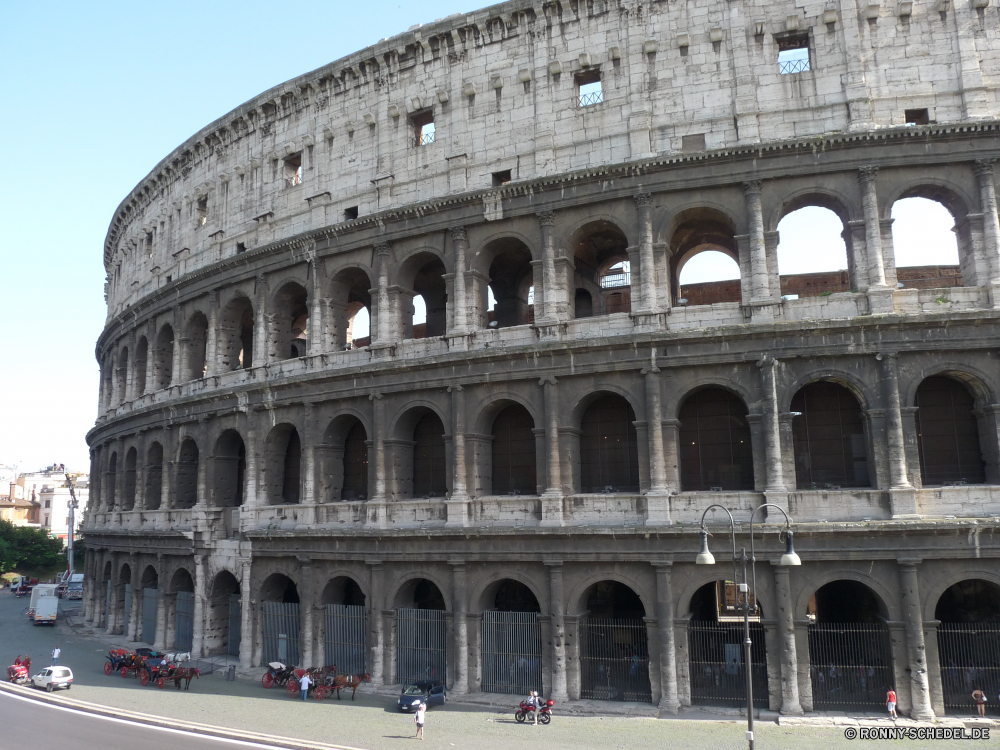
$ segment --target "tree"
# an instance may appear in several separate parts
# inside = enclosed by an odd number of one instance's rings
[[[7,520],[0,520],[0,573],[12,572],[27,573],[46,573],[60,568],[65,556],[62,551],[63,545],[61,540],[51,537],[45,530],[24,526],[16,526]]]

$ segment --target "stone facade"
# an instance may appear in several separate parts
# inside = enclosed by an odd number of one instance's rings
[[[793,517],[802,568],[782,569],[773,515],[755,541],[769,706],[794,714],[821,704],[810,649],[817,591],[830,582],[853,581],[872,593],[889,639],[885,659],[903,711],[922,716],[945,712],[946,680],[938,663],[937,602],[954,585],[971,579],[996,584],[1000,503],[999,373],[1000,233],[993,162],[1000,152],[995,116],[996,8],[963,6],[669,6],[664,2],[515,3],[426,25],[270,90],[200,132],[163,161],[118,208],[105,245],[109,319],[96,347],[102,371],[87,523],[85,617],[108,631],[142,637],[143,589],[153,592],[156,646],[176,645],[181,621],[193,623],[191,648],[199,654],[225,648],[233,628],[230,606],[238,595],[243,666],[264,663],[268,602],[297,605],[299,662],[321,665],[329,634],[324,607],[364,605],[366,666],[375,682],[399,680],[407,611],[445,609],[447,682],[454,693],[485,689],[484,613],[498,608],[500,582],[526,587],[537,605],[543,690],[562,700],[595,694],[587,629],[605,582],[617,582],[638,597],[643,647],[619,656],[648,678],[647,698],[667,711],[704,700],[695,651],[699,591],[729,573],[693,565],[702,513],[715,502],[733,509],[743,545],[752,510],[768,501]],[[785,214],[809,204],[833,209],[843,223],[850,268],[824,294],[782,298],[810,280],[778,276],[776,226]],[[940,284],[899,285],[890,232],[892,203],[913,195],[941,201],[955,216],[960,268],[939,270]],[[742,275],[731,302],[679,304],[682,264],[706,248],[727,252]],[[955,402],[955,461],[930,442],[934,393]],[[781,74],[778,48],[807,44],[812,70]],[[364,307],[371,316],[371,340],[353,335],[354,316]],[[603,102],[580,101],[579,87],[600,80]],[[930,124],[905,126],[906,112],[926,109]],[[427,309],[426,323],[413,322],[418,295]],[[724,430],[706,416],[724,407]]]

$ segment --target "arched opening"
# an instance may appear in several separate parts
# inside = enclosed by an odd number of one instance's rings
[[[413,497],[422,498],[443,497],[447,492],[447,479],[444,437],[444,427],[439,417],[428,408],[416,422],[413,429],[413,444],[412,455]]]
[[[121,403],[127,402],[128,398],[127,387],[128,381],[129,351],[127,347],[124,347],[119,354],[118,360],[117,375],[118,401]]]
[[[590,315],[583,315],[587,310],[573,311],[573,317],[585,317],[631,311],[629,242],[624,233],[613,223],[603,220],[588,223],[574,232],[568,243],[574,259],[574,300],[583,299],[579,291],[588,292],[591,302]]]
[[[864,584],[850,580],[835,580],[818,589],[808,603],[806,615],[809,620],[809,646],[814,708],[818,710],[883,710],[887,690],[894,685],[893,662],[885,606],[876,594]]]
[[[178,509],[190,509],[196,505],[198,497],[199,450],[194,440],[189,437],[182,441],[178,455],[176,470],[176,486],[174,507]]]
[[[492,428],[492,470],[491,474],[493,495],[537,495],[536,444],[534,432],[534,422],[529,412],[520,404],[511,404],[503,409],[494,420]]]
[[[301,357],[307,355],[308,301],[308,294],[301,284],[290,282],[282,286],[274,298],[274,329],[272,339],[275,359],[280,360]]]
[[[669,260],[672,298],[674,306],[697,305],[738,302],[742,299],[738,248],[735,229],[727,216],[713,209],[700,208],[686,210],[677,216],[669,244]],[[691,261],[693,266],[684,273]]]
[[[585,493],[635,493],[639,491],[638,453],[634,411],[626,399],[616,394],[604,394],[598,396],[587,408],[582,417],[580,443],[580,471],[581,491]]]
[[[689,651],[689,667],[691,683],[691,697],[693,705],[708,705],[738,707],[746,705],[746,657],[744,643],[744,606],[750,606],[751,671],[754,707],[767,708],[769,703],[765,633],[760,621],[763,614],[753,592],[749,592],[745,600],[735,581],[717,580],[702,585],[693,595],[690,602]]]
[[[101,382],[102,384],[101,405],[105,411],[112,407],[113,400],[114,366],[114,357],[109,355],[101,368]]]
[[[581,318],[590,317],[594,315],[593,297],[589,290],[582,288],[578,288],[575,292],[574,302],[575,306],[575,318]]]
[[[932,186],[927,186],[909,191],[891,206],[893,256],[889,261],[894,263],[897,282],[905,288],[927,289],[977,285],[985,283],[977,280],[970,247],[972,238],[967,225],[960,231],[956,229],[956,218],[964,215],[964,208],[959,200],[949,192]]]
[[[975,399],[966,386],[955,378],[939,375],[924,379],[917,390],[915,404],[917,408],[916,423],[922,482],[926,486],[981,484],[985,482],[985,467],[980,445],[978,421],[975,412]]]
[[[334,277],[331,287],[331,308],[333,319],[334,346],[338,350],[343,350],[368,346],[371,342],[370,322],[372,304],[370,290],[374,287],[367,274],[359,268],[350,268],[339,271]]]
[[[754,489],[754,472],[751,439],[747,406],[735,394],[720,388],[705,388],[694,393],[686,398],[679,411],[680,429],[679,433],[681,482],[681,491],[738,491]]]
[[[157,338],[155,357],[155,380],[157,389],[163,389],[169,387],[172,381],[173,369],[174,331],[168,323],[160,328]]]
[[[301,442],[296,428],[292,424],[284,423],[273,428],[265,441],[264,482],[263,482],[268,502],[273,505],[288,504],[296,504],[300,502],[301,477]]]
[[[482,691],[523,695],[532,690],[542,691],[541,660],[541,633],[539,619],[540,607],[536,597],[529,587],[514,579],[502,579],[489,585],[480,598],[482,613]]]
[[[842,217],[832,209],[842,210],[834,201],[826,201],[826,205],[814,199],[797,201],[778,223],[779,243],[777,247],[777,260],[782,295],[791,298],[826,295],[837,292],[846,292],[857,288],[849,258],[844,225]]]
[[[170,608],[173,612],[168,614],[168,623],[173,623],[173,638],[169,638],[169,624],[168,627],[168,643],[172,643],[172,647],[179,651],[191,651],[193,644],[194,614],[194,583],[191,574],[185,568],[179,568],[171,578],[170,593],[174,595]]]
[[[156,570],[153,566],[148,566],[144,569],[140,580],[143,592],[142,601],[142,611],[139,635],[139,640],[145,643],[152,644],[156,642],[156,616],[158,604],[158,576]]]
[[[350,674],[363,674],[367,671],[365,642],[366,624],[366,598],[359,585],[351,577],[339,576],[329,581],[323,591],[321,601],[324,606],[324,665],[336,668],[337,673]]]
[[[212,583],[207,603],[207,615],[204,639],[204,648],[208,654],[226,654],[239,656],[241,637],[241,614],[240,583],[230,571],[223,570],[217,573]]]
[[[214,506],[224,508],[238,507],[243,504],[245,487],[246,455],[245,445],[239,433],[233,429],[228,429],[221,434],[215,445],[213,463],[213,486]]]
[[[417,578],[408,581],[401,586],[395,597],[397,612],[397,681],[402,684],[408,684],[423,680],[434,681],[445,681],[447,676],[447,629],[444,598],[439,588],[429,579]]]
[[[871,487],[868,457],[868,443],[865,423],[860,404],[854,394],[842,385],[828,381],[818,381],[802,387],[792,399],[791,408],[793,415],[792,425],[797,487],[801,489],[838,489],[842,487]]]
[[[589,588],[584,599],[587,613],[580,621],[580,647],[581,697],[585,699],[650,702],[649,657],[644,605],[634,589],[615,581],[605,580],[594,584]]]
[[[135,396],[139,396],[145,393],[146,387],[148,350],[148,342],[145,336],[139,338],[135,348],[133,384],[133,392]]]
[[[162,445],[158,442],[153,442],[147,450],[146,459],[144,470],[145,480],[143,505],[145,510],[159,510],[162,499],[163,451]]]
[[[296,584],[289,578],[282,574],[274,573],[265,580],[260,590],[262,626],[262,655],[265,664],[276,661],[288,665],[295,665],[299,663],[300,655],[300,601]]]
[[[441,259],[432,253],[421,252],[406,260],[399,271],[399,298],[402,339],[413,339],[442,336],[446,333],[446,312],[447,294],[444,276],[446,269]],[[418,296],[422,303],[423,315],[416,314],[418,305]]]
[[[344,443],[343,476],[343,484],[340,500],[363,500],[367,498],[368,488],[368,460],[367,435],[364,426],[357,420],[346,436]]]
[[[107,510],[112,512],[115,508],[116,500],[118,464],[118,456],[117,452],[112,452],[109,458],[106,476],[107,494]]]
[[[935,619],[941,622],[936,630],[945,709],[951,713],[975,715],[976,708],[970,694],[980,688],[988,697],[986,712],[996,715],[1000,709],[991,699],[1000,689],[1000,586],[993,582],[981,579],[967,579],[954,584],[941,595],[936,606]]]
[[[204,378],[206,371],[206,360],[208,324],[206,316],[200,312],[195,312],[189,319],[185,328],[185,332],[182,342],[184,348],[182,353],[184,364],[184,380],[189,381]]]
[[[122,511],[129,511],[134,510],[136,494],[136,476],[137,454],[136,448],[132,447],[126,452],[123,482]]]
[[[486,315],[480,314],[480,324],[503,328],[533,322],[533,309],[529,294],[533,284],[532,254],[529,248],[521,241],[511,236],[494,240],[483,249],[481,267],[488,280],[482,287],[478,296],[480,310],[486,311]]]
[[[114,593],[115,603],[113,608],[115,620],[113,631],[115,634],[128,635],[129,621],[131,614],[131,567],[126,563],[120,568]]]
[[[225,372],[241,369],[248,369],[253,366],[254,320],[254,311],[250,300],[243,296],[237,296],[226,305],[219,317],[218,353],[221,370]]]
[[[367,499],[369,491],[368,456],[368,438],[364,425],[353,415],[345,414],[334,419],[326,429],[322,442],[317,448],[321,469],[321,486],[317,494],[327,501],[357,501]]]

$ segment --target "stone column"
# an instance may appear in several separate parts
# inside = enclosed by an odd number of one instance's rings
[[[109,635],[116,634],[118,617],[119,617],[118,596],[118,590],[120,571],[120,559],[118,553],[112,553],[111,558],[112,564],[110,582],[111,597],[107,608],[105,633]]]
[[[174,386],[185,381],[185,375],[182,371],[184,360],[185,347],[184,342],[187,340],[184,334],[184,322],[181,316],[181,312],[179,308],[174,308],[174,312],[172,320],[172,325],[174,337],[173,344],[171,368],[171,376],[169,386]]]
[[[447,513],[446,525],[463,527],[469,525],[468,502],[466,476],[467,470],[465,444],[465,405],[464,392],[461,384],[448,387],[451,397],[453,474],[452,491],[446,503]]]
[[[373,405],[373,417],[372,421],[373,433],[373,444],[375,477],[374,482],[374,493],[368,505],[366,524],[383,529],[387,523],[386,498],[386,466],[385,447],[386,429],[383,397],[381,393],[372,393],[369,397]]]
[[[145,394],[153,393],[156,389],[155,357],[156,353],[156,332],[149,326],[147,338],[146,367],[146,381],[144,391]]]
[[[859,168],[859,183],[861,190],[865,228],[865,235],[866,255],[868,270],[869,288],[876,290],[887,289],[882,252],[881,231],[876,190],[876,183],[878,167],[869,165]]]
[[[938,629],[941,621],[931,620],[923,623],[930,697],[930,703],[935,715],[945,715],[943,680],[938,642]]]
[[[240,668],[244,670],[251,668],[255,639],[253,614],[254,606],[252,599],[251,582],[251,559],[242,559],[241,565],[241,640],[239,658]]]
[[[646,410],[650,461],[650,487],[647,493],[647,512],[646,525],[670,525],[669,491],[667,483],[664,442],[663,438],[661,396],[660,370],[655,365],[655,349],[653,355],[653,366],[643,371],[645,382]]]
[[[316,507],[317,502],[316,483],[316,455],[317,429],[314,404],[306,401],[303,405],[304,417],[304,429],[302,437],[303,481],[300,502],[303,506],[303,516],[301,522],[308,525],[316,523]]]
[[[301,567],[300,624],[300,656],[303,667],[308,669],[315,666],[314,655],[314,600],[313,567],[310,559],[299,557]]]
[[[901,559],[898,561],[900,572],[900,580],[910,676],[911,708],[911,718],[919,720],[930,720],[935,717],[931,705],[923,624],[920,608],[920,600],[916,567],[921,560]]]
[[[898,380],[897,353],[881,353],[886,405],[886,427],[888,447],[888,459],[890,479],[890,494],[893,518],[917,518],[916,494],[908,479],[906,452]]]
[[[795,634],[794,614],[789,582],[789,568],[778,565],[774,567],[777,613],[777,628],[780,641],[780,653],[781,713],[787,715],[802,715],[803,711],[800,701],[798,685],[798,664]]]
[[[455,269],[453,282],[454,298],[452,302],[453,306],[453,329],[451,333],[462,334],[466,332],[468,327],[467,319],[468,303],[465,286],[466,277],[466,258],[468,247],[466,228],[462,226],[453,226],[449,229],[453,248]]]
[[[130,617],[125,629],[128,641],[139,641],[142,604],[141,573],[139,569],[138,553],[131,553],[129,561],[131,576],[130,584],[131,588],[131,596]]]
[[[752,180],[743,183],[743,189],[748,222],[748,235],[752,291],[750,300],[751,305],[772,304],[767,262],[761,199],[761,180]]]
[[[218,291],[212,290],[209,295],[206,349],[205,377],[212,377],[218,375],[220,371],[218,350],[219,330],[219,300]]]
[[[559,703],[565,702],[569,700],[567,689],[566,638],[565,611],[563,587],[563,563],[559,561],[550,561],[545,563],[549,570],[552,647],[552,699]]]
[[[639,312],[648,313],[659,313],[659,307],[657,295],[657,283],[653,247],[653,236],[651,210],[651,196],[645,192],[632,196],[637,209],[640,268],[640,285],[641,291]]]
[[[84,582],[84,590],[82,607],[84,623],[86,627],[91,627],[93,614],[93,581],[94,577],[93,566],[94,553],[92,549],[86,549],[84,555],[84,561],[83,572],[85,573]]]
[[[307,338],[307,351],[310,356],[320,355],[326,348],[324,338],[324,313],[325,307],[323,293],[323,284],[320,278],[320,270],[323,264],[314,260],[309,262],[309,273],[311,282],[309,293],[309,316],[307,322],[308,333]]]
[[[783,472],[780,434],[779,409],[777,398],[775,369],[778,362],[773,357],[765,356],[756,363],[761,372],[761,381],[763,412],[762,417],[764,438],[766,473],[765,493],[769,502],[774,502],[787,509],[787,498]]]
[[[370,583],[369,596],[367,600],[369,621],[369,656],[366,668],[371,676],[372,683],[376,685],[384,684],[384,662],[385,656],[384,627],[382,613],[382,602],[384,595],[384,566],[382,560],[367,560],[370,573]]]
[[[671,577],[672,562],[653,562],[656,578],[657,621],[660,657],[660,674],[661,694],[659,709],[671,714],[677,714],[680,704],[678,696],[676,650],[676,643],[674,629],[674,610]]]
[[[536,323],[554,323],[565,318],[567,313],[566,297],[562,290],[556,273],[555,262],[556,250],[554,244],[553,228],[555,221],[554,212],[548,211],[538,213],[538,217],[542,238],[542,269],[543,287],[542,291],[543,311],[543,316],[536,316]],[[538,292],[536,288],[536,310],[538,310]]]
[[[541,497],[542,515],[541,526],[562,526],[562,486],[559,447],[557,379],[553,376],[547,376],[540,379],[539,383],[543,388],[545,415],[546,475],[546,488]]]
[[[466,589],[466,567],[464,561],[455,561],[451,563],[453,575],[453,595],[454,631],[454,646],[455,662],[454,683],[451,689],[454,694],[463,695],[469,692],[469,667]]]
[[[390,248],[387,242],[380,242],[375,245],[377,272],[376,329],[373,333],[373,342],[382,345],[390,344],[392,316],[388,287],[388,269]]]
[[[196,554],[194,558],[195,566],[193,626],[192,653],[194,658],[199,658],[204,655],[203,648],[205,632],[206,564],[205,555]]]
[[[986,264],[989,269],[989,278],[976,281],[981,286],[989,286],[991,290],[991,300],[994,307],[1000,307],[1000,256],[1000,225],[994,179],[994,161],[990,159],[982,159],[975,162],[974,170],[979,191],[981,209],[983,216],[983,250],[986,257]]]
[[[265,274],[259,274],[256,278],[254,308],[255,319],[254,324],[254,337],[252,353],[252,365],[257,367],[268,363],[270,348],[268,344],[269,332],[267,310],[267,282]]]
[[[157,554],[157,604],[155,637],[153,648],[158,651],[165,650],[166,646],[167,616],[167,588],[169,584],[167,577],[167,570],[165,562],[165,557],[161,554]]]

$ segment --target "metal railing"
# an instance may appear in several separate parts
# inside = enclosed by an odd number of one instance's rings
[[[416,140],[416,144],[418,147],[428,145],[434,143],[435,139],[435,131],[428,131],[428,132],[419,134]]]
[[[587,616],[580,620],[580,662],[582,686],[581,697],[586,699],[647,702],[651,702],[651,690],[649,678],[649,659],[646,624],[640,619],[599,618]]]
[[[178,592],[176,596],[175,629],[174,649],[181,651],[190,651],[193,644],[194,612],[194,592]]]
[[[586,107],[598,104],[603,103],[603,91],[597,91],[580,95],[579,99],[580,107]]]
[[[620,269],[611,269],[601,277],[600,286],[605,289],[614,289],[630,286],[630,270]]]
[[[401,608],[397,610],[397,682],[402,684],[425,680],[446,680],[447,631],[444,611]]]
[[[482,688],[484,692],[507,693],[525,695],[530,690],[542,691],[541,666],[541,632],[537,613],[519,612],[484,611],[482,623]]]
[[[689,663],[692,704],[699,705],[746,707],[746,682],[744,660],[744,627],[742,622],[723,623],[704,621],[692,621],[688,630],[689,650]],[[750,622],[753,702],[756,708],[767,708],[769,704],[765,641],[765,634],[762,624]]]
[[[809,626],[808,632],[814,709],[819,710],[835,710],[884,711],[886,691],[895,683],[889,632],[884,622],[872,623],[818,623]]]
[[[365,606],[327,604],[325,608],[324,666],[336,666],[338,673],[347,674],[363,674],[366,670],[365,646],[366,616]]]
[[[799,59],[779,62],[779,69],[781,74],[790,74],[809,71],[810,69],[810,61],[807,59]]]
[[[227,654],[238,657],[240,653],[242,622],[242,608],[241,599],[239,594],[230,594],[228,617],[229,624],[227,642]]]
[[[986,713],[1000,714],[1000,707],[994,699],[1000,689],[1000,623],[963,624],[951,623],[940,623],[937,634],[940,668],[945,708],[947,712],[976,715],[976,706],[971,696],[977,687],[987,695]]]
[[[289,665],[297,665],[299,660],[299,634],[300,620],[299,603],[266,602],[262,603],[262,622],[263,660],[264,664],[276,661]]]

